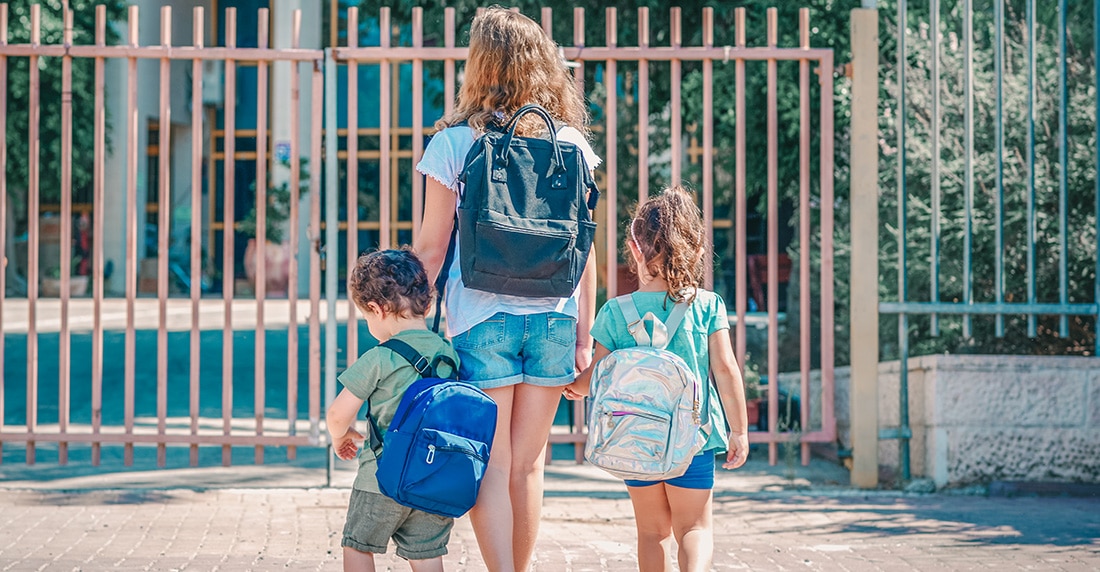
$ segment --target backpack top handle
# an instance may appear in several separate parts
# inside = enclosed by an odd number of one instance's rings
[[[513,114],[506,126],[501,152],[495,158],[500,167],[507,167],[511,142],[520,119],[528,113],[533,113],[542,118],[547,127],[554,150],[555,168],[551,183],[551,188],[563,190],[566,186],[566,169],[560,146],[557,138],[553,119],[544,108],[536,104],[528,104],[523,106]]]

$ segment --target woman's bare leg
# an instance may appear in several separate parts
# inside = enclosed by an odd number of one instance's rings
[[[481,486],[476,504],[469,514],[483,559],[488,570],[492,572],[510,572],[514,570],[513,542],[513,506],[510,494],[510,469],[512,462],[511,426],[514,391],[515,386],[484,390],[498,405],[496,428],[489,461]]]
[[[511,420],[511,462],[510,483],[513,517],[513,545],[515,569],[519,571],[526,570],[532,556],[538,532],[543,498],[544,470],[544,455],[554,415],[561,398],[561,387],[543,387],[520,383],[515,389]]]
[[[671,513],[665,485],[662,483],[643,487],[627,487],[634,510],[637,533],[639,572],[672,572],[671,554],[673,538]]]

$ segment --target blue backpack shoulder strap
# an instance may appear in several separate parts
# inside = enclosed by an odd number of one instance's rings
[[[457,379],[457,366],[449,356],[443,355],[438,355],[430,361],[410,345],[401,340],[390,338],[379,345],[389,349],[408,361],[421,377],[442,378],[438,370],[438,365],[442,363],[448,366],[452,372],[444,379]]]

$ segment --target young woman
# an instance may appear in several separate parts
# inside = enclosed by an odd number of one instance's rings
[[[489,466],[471,520],[487,567],[493,571],[525,570],[529,565],[538,530],[543,492],[543,458],[552,421],[564,386],[573,381],[575,371],[583,371],[591,362],[592,339],[589,332],[595,312],[595,262],[591,255],[576,293],[567,298],[531,298],[502,295],[466,288],[461,282],[457,250],[451,268],[443,268],[460,193],[459,177],[467,153],[477,137],[491,125],[500,125],[524,104],[535,103],[545,108],[559,124],[557,139],[578,145],[591,169],[601,162],[584,137],[588,118],[582,94],[577,91],[555,44],[532,19],[505,9],[491,8],[473,20],[464,77],[453,114],[440,120],[417,170],[427,176],[423,223],[414,247],[433,279],[440,271],[447,275],[445,298],[447,331],[461,360],[460,378],[479,386],[498,403],[498,421]],[[536,116],[527,116],[516,129],[521,136],[538,136],[546,127]]]

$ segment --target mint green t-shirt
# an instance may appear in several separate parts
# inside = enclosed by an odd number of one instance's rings
[[[367,351],[337,378],[353,395],[369,404],[370,412],[382,434],[386,432],[405,392],[420,376],[406,360],[388,348],[376,346]],[[404,330],[393,337],[405,342],[430,361],[439,355],[446,355],[458,366],[459,360],[449,342],[430,330]],[[366,429],[367,442],[362,448],[359,454],[360,465],[353,486],[357,490],[380,493],[376,477],[377,459],[369,444],[369,425],[359,424]],[[443,377],[451,374],[444,365],[437,373]]]
[[[720,296],[713,292],[699,289],[680,325],[666,348],[682,358],[707,388],[703,407],[712,429],[704,450],[725,450],[728,445],[727,425],[714,383],[709,382],[709,336],[718,331],[729,328],[726,306]],[[633,347],[638,344],[627,329],[627,324],[617,299],[613,299],[604,304],[599,311],[590,332],[595,340],[609,350]],[[631,296],[640,316],[644,317],[650,311],[661,321],[666,321],[675,303],[668,300],[665,292],[634,292]]]

